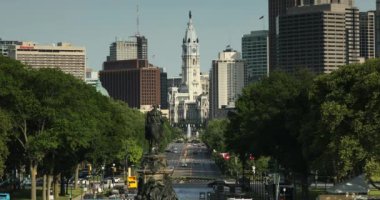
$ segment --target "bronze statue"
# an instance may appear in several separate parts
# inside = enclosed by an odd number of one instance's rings
[[[161,112],[158,110],[158,106],[154,105],[152,110],[148,112],[146,117],[145,132],[145,137],[149,143],[149,153],[145,154],[144,155],[141,162],[141,166],[139,170],[137,170],[140,176],[139,181],[138,195],[136,199],[147,200],[178,200],[178,199],[174,190],[171,183],[171,176],[173,172],[173,169],[167,169],[167,160],[165,154],[159,153],[160,147],[160,141],[164,139],[163,128],[163,120]]]
[[[145,132],[145,138],[148,140],[149,144],[149,153],[158,153],[160,145],[160,140],[162,140],[163,136],[163,121],[161,112],[160,112],[157,107],[159,106],[154,105],[152,110],[148,112],[146,117]]]

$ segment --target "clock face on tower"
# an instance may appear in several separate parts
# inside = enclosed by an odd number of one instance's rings
[[[196,52],[196,48],[192,48],[192,52],[195,53]]]

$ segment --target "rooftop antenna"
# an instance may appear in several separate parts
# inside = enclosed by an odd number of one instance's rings
[[[136,35],[139,36],[140,35],[139,26],[139,0],[137,0],[137,4],[136,9],[137,14],[136,23],[137,31]]]
[[[229,27],[228,34],[228,43],[227,48],[230,47],[231,47],[231,42],[232,44],[231,40],[232,42],[231,35],[231,30]]]

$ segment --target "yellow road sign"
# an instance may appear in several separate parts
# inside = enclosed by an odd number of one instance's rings
[[[137,189],[137,185],[138,185],[136,176],[129,176],[128,179],[128,188],[135,189]]]

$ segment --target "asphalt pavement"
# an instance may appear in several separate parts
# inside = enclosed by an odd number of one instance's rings
[[[206,146],[202,143],[172,143],[168,146],[166,154],[169,167],[174,168],[174,171],[172,176],[174,189],[177,193],[177,197],[181,200],[198,200],[200,193],[207,194],[208,192],[212,192],[212,188],[207,187],[207,184],[220,177],[221,175],[220,171],[213,160],[212,160],[209,152]]]
[[[172,176],[174,179],[184,177],[190,178],[195,180],[204,179],[216,179],[221,175],[219,170],[215,163],[211,158],[210,154],[206,146],[202,143],[171,143],[168,147],[169,152],[166,153],[169,167],[174,168],[174,172]]]

